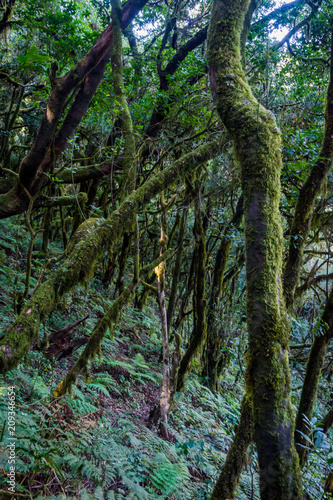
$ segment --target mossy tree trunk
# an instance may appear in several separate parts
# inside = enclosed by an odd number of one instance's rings
[[[325,114],[325,126],[323,144],[318,158],[300,191],[291,230],[288,258],[286,264],[283,281],[284,281],[284,293],[288,309],[292,312],[294,305],[295,293],[299,280],[301,268],[303,261],[303,255],[311,225],[314,205],[317,197],[323,188],[324,184],[333,162],[333,64],[331,63],[330,79],[327,91]],[[333,53],[333,31],[331,37],[331,61]]]
[[[315,338],[312,345],[307,363],[306,374],[304,379],[301,397],[296,420],[295,440],[301,466],[304,465],[308,451],[307,448],[309,443],[303,435],[309,436],[311,432],[305,420],[305,416],[309,420],[311,420],[316,399],[319,380],[328,346],[333,336],[333,288],[328,299],[321,319],[321,323],[326,330],[324,334],[318,334]]]
[[[326,178],[331,168],[333,159],[333,64],[331,64],[330,77],[326,98],[325,121],[324,139],[319,156],[299,194],[292,226],[288,257],[284,274],[284,294],[291,311],[293,308],[296,289],[299,279],[301,266],[303,261],[303,254],[312,221],[313,209],[316,198],[322,189]],[[309,355],[296,422],[295,440],[301,466],[305,464],[308,443],[305,437],[310,434],[310,430],[306,424],[304,417],[311,420],[316,399],[319,380],[328,346],[333,334],[333,289],[327,300],[321,320],[326,327],[325,334],[316,336]],[[331,36],[331,54],[333,54],[333,30]]]
[[[202,372],[206,385],[213,390],[218,390],[218,382],[221,371],[220,366],[223,365],[221,357],[221,340],[219,334],[219,329],[217,319],[217,314],[219,307],[223,286],[223,280],[229,256],[231,241],[230,232],[235,228],[239,226],[243,213],[243,198],[241,195],[236,208],[236,212],[232,220],[228,226],[222,239],[218,249],[214,268],[213,281],[209,301],[207,316],[207,339],[204,351],[204,360]]]
[[[241,167],[244,208],[246,248],[247,311],[249,341],[247,376],[247,391],[253,398],[254,439],[259,454],[261,499],[302,499],[302,493],[299,463],[293,440],[293,414],[290,396],[290,379],[288,357],[289,334],[282,292],[282,262],[283,240],[279,209],[280,194],[281,148],[280,134],[273,115],[261,106],[252,94],[241,65],[240,36],[249,4],[248,0],[214,0],[208,38],[207,52],[212,90],[217,99],[217,109],[221,118],[234,140],[236,155]]]
[[[120,200],[123,200],[129,193],[135,189],[136,171],[136,148],[133,130],[133,125],[124,90],[122,52],[121,8],[119,0],[112,0],[112,9],[113,45],[111,55],[112,74],[115,99],[118,106],[119,113],[118,117],[124,142],[123,149],[123,172],[120,193]],[[131,235],[125,232],[119,263],[119,270],[116,288],[120,295],[124,289],[124,281],[128,255],[131,243]]]
[[[136,171],[136,148],[133,129],[133,125],[124,90],[123,68],[122,61],[122,31],[121,22],[122,14],[120,0],[111,0],[112,8],[112,13],[113,43],[111,57],[113,84],[116,102],[118,104],[119,114],[118,116],[124,141],[123,152],[124,159],[123,162],[123,173],[121,185],[121,197],[123,200],[125,196],[135,189]]]
[[[191,262],[187,277],[186,282],[183,288],[181,305],[180,305],[174,328],[179,331],[186,317],[189,313],[188,310],[191,296],[194,286],[194,278],[196,255],[196,249],[193,250]]]
[[[173,254],[167,251],[162,257],[155,260],[150,264],[142,269],[138,273],[138,256],[137,249],[135,246],[134,251],[134,260],[135,266],[134,279],[118,297],[103,317],[96,324],[85,348],[74,365],[71,368],[61,383],[58,384],[53,394],[54,397],[59,397],[71,391],[72,386],[76,381],[79,374],[87,372],[89,361],[94,359],[95,356],[99,354],[101,347],[101,343],[108,329],[112,335],[118,319],[124,306],[126,305],[133,295],[137,286],[140,282],[140,278],[160,264],[163,259],[168,259]]]
[[[85,348],[79,358],[53,392],[53,397],[57,398],[71,391],[72,385],[75,383],[80,372],[86,373],[89,361],[94,359],[95,355],[100,354],[101,347],[101,343],[108,329],[112,332],[115,325],[124,305],[127,303],[136,287],[139,281],[133,280],[129,286],[122,292],[101,320],[99,320],[95,327]]]
[[[222,469],[221,473],[212,493],[211,500],[229,500],[235,497],[241,473],[247,461],[247,452],[249,445],[252,441],[253,437],[253,427],[252,404],[251,400],[244,397],[242,404],[240,419],[233,441],[228,451],[227,457]]]
[[[177,298],[177,294],[180,275],[182,265],[183,245],[186,228],[187,214],[188,214],[189,204],[187,193],[186,192],[184,201],[185,205],[182,214],[179,230],[177,242],[177,250],[176,254],[172,279],[172,283],[167,312],[167,319],[169,334],[170,332],[171,326]]]
[[[71,245],[61,266],[50,275],[48,279],[37,288],[31,300],[29,300],[16,320],[9,328],[0,342],[0,373],[4,374],[18,365],[21,360],[38,334],[40,324],[54,309],[62,296],[76,285],[90,277],[93,273],[95,261],[104,251],[121,238],[125,231],[132,231],[134,219],[140,205],[148,202],[186,172],[197,167],[210,158],[216,157],[221,150],[222,144],[217,141],[212,141],[181,157],[168,168],[160,172],[150,179],[142,186],[128,196],[120,206],[105,221],[99,221],[87,232],[85,240],[79,242],[70,249]]]
[[[199,181],[197,181],[195,204],[195,223],[194,228],[196,243],[194,266],[195,270],[195,282],[193,298],[193,332],[187,349],[180,362],[177,380],[177,391],[183,390],[185,383],[185,379],[186,373],[193,358],[198,352],[206,339],[207,331],[206,308],[205,294],[206,272],[206,237],[202,222],[202,216],[200,202],[200,192]]]
[[[83,59],[79,62],[61,78],[56,78],[37,134],[34,143],[26,157],[21,162],[19,174],[19,178],[14,186],[7,192],[0,195],[0,219],[23,212],[28,208],[29,199],[22,185],[26,188],[32,196],[36,195],[46,182],[44,173],[49,171],[51,164],[50,148],[54,140],[54,148],[56,159],[65,149],[69,138],[73,135],[90,104],[92,98],[103,76],[105,68],[109,60],[113,39],[113,33],[112,24],[110,24],[96,42]],[[144,7],[146,0],[128,0],[123,6],[121,26],[123,30],[129,25],[140,10]],[[81,88],[57,132],[59,121],[64,113],[65,106],[70,93],[82,82]]]

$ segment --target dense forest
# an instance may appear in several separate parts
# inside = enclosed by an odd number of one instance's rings
[[[333,390],[332,381],[333,281],[333,4],[330,0],[129,0],[0,0],[0,298],[2,326],[0,337],[0,499],[155,500],[220,500],[235,499],[292,500],[333,498]]]

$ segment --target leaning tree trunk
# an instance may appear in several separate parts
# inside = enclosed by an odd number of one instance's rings
[[[288,258],[286,264],[284,274],[284,293],[287,306],[290,311],[293,311],[296,290],[299,280],[303,258],[304,250],[311,225],[315,201],[322,189],[332,166],[333,160],[333,64],[331,62],[330,79],[327,91],[325,110],[325,122],[323,143],[318,158],[313,166],[307,179],[300,191],[291,230]],[[333,26],[332,24],[331,43],[331,61],[333,57]]]
[[[218,480],[215,486],[210,500],[229,500],[235,497],[241,473],[246,463],[248,455],[247,451],[253,437],[252,401],[245,396],[242,403],[240,419],[235,435],[234,439],[228,451],[227,457]]]
[[[207,52],[212,90],[217,99],[217,111],[234,140],[236,155],[241,167],[245,225],[247,297],[247,320],[249,335],[247,378],[247,393],[253,397],[254,438],[259,456],[261,499],[302,499],[302,492],[299,463],[293,440],[293,414],[290,396],[290,379],[288,357],[288,329],[282,292],[282,262],[283,240],[279,209],[280,194],[281,148],[280,132],[272,114],[261,106],[251,92],[241,65],[240,37],[249,0],[214,0],[207,45]]]
[[[5,374],[10,370],[16,367],[38,335],[39,325],[54,309],[64,293],[72,289],[75,285],[92,276],[96,259],[122,236],[125,231],[130,231],[133,227],[133,221],[140,205],[146,203],[168,186],[174,183],[179,176],[217,155],[221,149],[221,143],[212,141],[183,156],[168,168],[157,174],[128,196],[126,200],[106,220],[95,221],[94,229],[88,232],[85,241],[81,241],[77,244],[73,244],[73,249],[68,247],[65,258],[61,266],[54,271],[45,282],[39,285],[33,296],[27,303],[20,314],[6,332],[0,343],[0,373]]]
[[[314,340],[309,354],[303,386],[296,421],[295,440],[301,466],[305,464],[306,457],[308,453],[308,441],[306,436],[309,436],[311,432],[307,423],[312,417],[314,406],[316,401],[318,385],[328,346],[333,336],[333,288],[332,288],[323,312],[321,319],[321,323],[327,326],[325,333],[321,335],[317,335]]]

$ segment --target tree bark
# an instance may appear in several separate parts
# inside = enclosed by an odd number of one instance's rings
[[[211,500],[230,500],[235,498],[237,488],[242,471],[246,465],[247,455],[247,450],[253,439],[253,425],[252,402],[245,397],[244,398],[242,403],[240,419],[233,441],[228,451],[227,457],[222,469],[221,473],[212,493]]]
[[[177,243],[177,250],[175,260],[173,273],[171,290],[168,304],[167,315],[168,330],[170,335],[171,325],[175,307],[176,303],[178,286],[181,269],[182,261],[183,247],[183,243],[186,227],[186,223],[189,206],[189,201],[186,193],[184,199],[185,206],[183,210],[179,231]]]
[[[208,38],[207,52],[212,90],[217,99],[217,109],[221,118],[234,140],[236,156],[241,168],[245,223],[247,296],[247,320],[249,336],[249,344],[247,370],[247,393],[253,397],[254,437],[259,457],[261,499],[266,500],[302,499],[300,470],[293,438],[293,414],[290,396],[290,377],[288,359],[289,334],[282,292],[282,262],[283,240],[279,210],[281,158],[281,137],[273,115],[261,106],[254,97],[248,85],[241,65],[240,38],[249,2],[245,0],[214,0]]]
[[[126,230],[131,230],[140,203],[146,203],[168,186],[174,183],[176,179],[187,171],[196,167],[211,158],[218,155],[222,144],[216,141],[205,144],[188,154],[183,156],[169,168],[162,171],[149,180],[128,197],[107,219],[98,222],[93,230],[89,230],[85,240],[76,244],[70,254],[70,247],[63,263],[44,283],[39,286],[14,323],[10,326],[0,344],[0,373],[4,374],[15,367],[21,360],[38,334],[40,322],[54,310],[60,298],[77,284],[89,278],[92,274],[97,257],[119,239]]]
[[[69,137],[73,134],[87,109],[96,90],[103,76],[104,70],[110,56],[110,52],[113,42],[113,28],[111,23],[103,33],[88,53],[80,62],[61,78],[57,79],[48,101],[45,113],[35,140],[29,152],[21,162],[19,174],[19,180],[11,190],[4,194],[0,195],[0,218],[2,218],[21,213],[26,210],[29,200],[22,186],[26,188],[30,194],[35,195],[43,185],[45,176],[41,175],[42,172],[47,172],[51,162],[52,150],[57,155],[64,151]],[[125,29],[144,6],[148,0],[128,0],[122,10],[122,17],[121,28]],[[82,80],[84,82],[55,139],[57,127],[64,110],[64,106],[69,95]]]
[[[197,181],[197,185],[195,201],[195,224],[194,229],[196,241],[195,258],[195,284],[193,298],[193,332],[187,349],[180,362],[178,373],[177,386],[177,391],[183,390],[185,385],[185,378],[189,365],[195,354],[197,354],[206,339],[207,329],[205,292],[206,274],[206,237],[201,219],[200,192],[199,181]]]
[[[300,402],[297,414],[295,436],[296,448],[299,455],[301,467],[306,461],[307,449],[303,446],[308,446],[308,442],[301,434],[309,435],[311,431],[306,424],[305,417],[309,420],[311,420],[316,399],[319,380],[325,357],[329,343],[333,336],[333,290],[332,288],[321,319],[321,324],[326,330],[323,335],[318,333],[315,338],[312,345],[307,363],[305,379],[304,379]]]
[[[213,281],[209,302],[208,310],[207,329],[207,339],[204,352],[204,360],[202,372],[206,385],[213,390],[218,390],[218,383],[220,374],[221,348],[221,341],[218,330],[219,330],[216,319],[223,287],[224,275],[228,261],[231,242],[231,238],[227,235],[233,228],[237,228],[242,220],[243,212],[243,197],[241,196],[237,204],[235,215],[229,224],[226,230],[218,249],[214,268]]]
[[[295,293],[299,280],[304,250],[311,225],[314,204],[317,197],[322,189],[333,162],[333,64],[331,64],[330,79],[326,97],[325,122],[324,138],[320,154],[307,179],[300,191],[291,230],[288,258],[286,264],[283,278],[285,299],[289,310],[292,311],[294,306]],[[333,30],[331,36],[331,61],[333,53]]]
[[[162,388],[159,406],[160,431],[162,436],[166,439],[168,439],[168,431],[167,426],[169,413],[171,405],[170,380],[170,365],[169,346],[166,303],[165,300],[165,265],[163,261],[155,269],[158,283],[157,292],[157,296],[161,320],[162,342],[162,351],[163,355],[162,366]],[[167,229],[166,224],[166,209],[162,195],[160,200],[161,212],[161,223],[160,246],[160,256],[162,257],[166,250],[168,239],[166,233]]]

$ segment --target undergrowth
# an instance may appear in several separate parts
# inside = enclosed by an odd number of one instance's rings
[[[90,365],[88,379],[80,378],[71,395],[52,401],[52,392],[81,351],[76,351],[72,359],[66,359],[56,362],[46,359],[37,344],[30,352],[26,362],[13,371],[0,383],[2,394],[0,401],[1,438],[0,459],[0,497],[67,500],[121,500],[125,499],[152,500],[207,500],[223,464],[239,418],[240,404],[243,395],[242,356],[238,351],[230,361],[229,368],[222,381],[220,393],[213,393],[201,384],[199,362],[194,362],[183,393],[177,394],[169,422],[169,441],[162,440],[157,429],[149,424],[149,415],[159,401],[161,382],[160,364],[161,352],[158,317],[152,307],[148,307],[146,315],[129,307],[124,313],[114,337],[109,332],[103,342],[101,357]],[[319,499],[322,491],[322,476],[319,471],[327,468],[332,454],[326,439],[318,440],[318,429],[314,428],[317,445],[309,443],[310,459],[304,472],[305,484],[309,485],[309,499]],[[14,386],[16,401],[16,414],[15,439],[16,497],[11,496],[8,490],[8,446],[11,442],[8,430],[8,404],[6,388]],[[239,499],[259,499],[258,467],[255,449],[251,446],[237,495]],[[50,330],[64,326],[59,311],[44,328]],[[81,327],[80,335],[91,327],[89,322]],[[66,304],[68,319],[72,319],[70,306]],[[295,404],[300,392],[293,391]],[[78,304],[80,300],[71,296],[70,301]],[[294,369],[297,374],[296,359]]]

